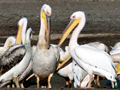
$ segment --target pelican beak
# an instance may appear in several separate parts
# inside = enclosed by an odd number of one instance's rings
[[[47,41],[47,47],[49,50],[50,40],[50,19],[48,15],[47,18],[47,31],[46,35]]]
[[[19,28],[17,35],[16,44],[21,44],[22,39],[21,35],[23,26],[23,23],[21,27],[20,25]]]
[[[68,65],[68,64],[72,62],[72,59],[70,55],[69,55],[66,60],[65,60],[57,67],[56,72]]]
[[[47,43],[47,47],[49,50],[50,40],[50,16],[46,15],[44,11],[42,13],[42,18],[44,19],[45,23],[46,35]]]
[[[64,31],[62,36],[57,46],[58,47],[63,43],[70,33],[81,21],[81,19],[77,19],[75,20],[71,20],[70,22]]]
[[[8,48],[12,46],[12,43],[10,42],[7,47],[8,47]]]

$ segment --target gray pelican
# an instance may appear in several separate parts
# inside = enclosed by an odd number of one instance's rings
[[[13,79],[18,89],[19,87],[19,81],[18,76],[22,74],[25,70],[29,64],[30,61],[32,56],[32,51],[30,37],[32,29],[30,27],[27,31],[26,35],[26,39],[25,44],[16,44],[11,47],[5,51],[5,52],[0,58],[0,82],[3,83],[7,81],[9,81]]]
[[[7,38],[5,42],[3,47],[0,47],[0,55],[2,55],[8,48],[14,44],[15,44],[16,40],[15,37],[11,36]]]
[[[41,25],[40,29],[38,42],[36,48],[36,50],[33,57],[33,65],[32,63],[33,71],[34,73],[37,78],[37,88],[39,88],[40,84],[39,86],[39,82],[43,82],[42,83],[44,82],[48,84],[48,88],[51,88],[51,86],[50,82],[51,78],[53,75],[57,66],[59,58],[59,55],[58,48],[56,48],[52,46],[49,47],[49,28],[50,30],[49,23],[49,17],[51,16],[52,12],[51,7],[49,5],[45,4],[44,4],[41,9],[40,18],[41,16]],[[47,38],[47,42],[46,40]]]
[[[90,75],[91,75],[91,79],[95,73],[95,75],[98,75],[104,77],[108,78],[107,79],[112,81],[112,86],[114,89],[114,85],[113,82],[117,82],[116,81],[115,77],[117,76],[115,69],[116,71],[116,69],[113,62],[111,57],[107,53],[89,45],[79,45],[77,42],[78,36],[79,34],[82,30],[85,24],[86,20],[84,12],[80,11],[73,13],[70,18],[71,18],[71,21],[66,28],[60,41],[58,45],[59,48],[59,44],[61,45],[66,38],[73,29],[74,29],[74,30],[71,37],[69,42],[69,46],[70,54],[71,56],[78,65],[82,68]]]

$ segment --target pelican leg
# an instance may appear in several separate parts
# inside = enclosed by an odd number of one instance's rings
[[[97,75],[97,79],[96,82],[97,80],[97,85],[100,87],[99,75],[98,77]]]
[[[67,88],[69,84],[69,81],[66,81],[65,88]]]
[[[49,75],[48,78],[48,88],[52,88],[52,87],[50,82],[53,75],[53,73]]]
[[[69,80],[69,88],[71,88],[72,84],[72,80]]]
[[[111,81],[112,87],[113,88],[118,88],[117,84],[117,80],[116,82]]]
[[[37,89],[38,88],[40,87],[39,82],[40,82],[40,78],[37,76],[36,75],[37,83],[36,81],[37,85]]]
[[[7,88],[10,88],[10,85],[7,85]]]
[[[34,73],[30,75],[26,80],[27,81],[34,76],[36,75]]]
[[[91,82],[92,84],[93,79],[93,75],[90,75],[90,80],[86,88],[93,88]]]
[[[16,85],[12,84],[12,88],[15,88],[15,86]]]
[[[114,88],[114,83],[115,82],[111,81],[112,88]]]
[[[20,80],[16,77],[13,77],[13,79],[15,83],[17,88],[20,88],[19,81]]]
[[[21,88],[24,88],[23,82],[21,83],[20,84]]]

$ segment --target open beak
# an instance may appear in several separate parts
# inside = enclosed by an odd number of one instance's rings
[[[47,47],[49,50],[50,40],[50,17],[46,15],[44,11],[42,13],[42,18],[44,19],[45,23],[46,35],[47,43]]]
[[[75,20],[71,20],[70,22],[64,31],[64,32],[57,46],[58,47],[63,43],[70,33],[76,26],[80,23],[81,19],[77,19]]]
[[[19,29],[17,35],[16,44],[21,44],[22,39],[21,36],[23,25],[18,27],[20,28]]]
[[[65,60],[57,67],[56,72],[63,68],[72,62],[72,59],[70,55],[69,55],[66,60]]]

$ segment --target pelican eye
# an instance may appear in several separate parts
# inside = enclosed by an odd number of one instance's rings
[[[109,77],[112,78],[112,76]]]
[[[46,14],[49,16],[50,16],[50,14],[47,10]]]
[[[76,67],[76,64],[75,65]]]
[[[75,19],[75,16],[72,16],[72,19]]]

